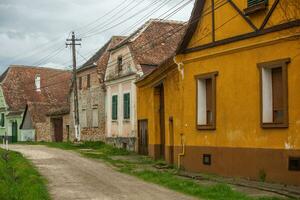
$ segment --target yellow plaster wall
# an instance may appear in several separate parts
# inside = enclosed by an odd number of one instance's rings
[[[184,91],[183,98],[185,100],[184,109],[183,131],[186,136],[186,145],[197,146],[247,147],[256,148],[300,149],[300,62],[299,50],[300,46],[300,39],[280,40],[276,42],[262,44],[256,47],[254,44],[285,35],[287,33],[276,33],[257,38],[207,50],[208,51],[197,52],[183,56],[185,75],[183,82]],[[288,93],[289,115],[289,129],[262,129],[260,126],[260,98],[259,71],[257,67],[257,63],[275,60],[284,58],[291,58],[291,62],[288,66]],[[219,71],[216,81],[217,86],[216,103],[216,131],[200,131],[196,129],[196,86],[194,76],[205,73]],[[232,46],[241,47],[251,44],[255,46],[233,51]],[[206,56],[210,53],[216,56]],[[222,51],[224,53],[215,54]]]
[[[181,104],[182,100],[181,96],[182,92],[181,93],[179,74],[176,68],[172,68],[174,69],[165,74],[160,74],[153,80],[147,84],[142,86],[137,86],[137,112],[138,120],[148,119],[148,126],[149,144],[160,144],[160,134],[159,111],[159,101],[158,97],[155,93],[155,84],[152,83],[162,78],[162,75],[166,75],[163,81],[164,87],[165,109],[165,141],[166,145],[170,145],[169,128],[169,118],[173,117],[175,141],[173,142],[177,143],[181,141],[175,139],[179,139],[181,124],[181,119],[183,116],[181,110],[182,109]]]
[[[215,8],[214,12],[215,16],[215,39],[216,41],[240,35],[249,33],[255,31],[238,12],[232,7],[228,1],[222,0],[214,0]],[[212,14],[211,0],[206,0],[201,19],[197,26],[196,30],[188,45],[189,48],[196,47],[200,45],[208,44],[212,42]],[[270,18],[266,26],[267,28],[276,25],[296,19],[300,19],[300,6],[299,2],[292,0],[280,0],[280,1]],[[268,0],[268,4],[267,9],[247,16],[258,29],[260,28],[267,14],[270,10],[275,1],[276,0]],[[240,10],[242,13],[247,7],[247,0],[231,0]]]

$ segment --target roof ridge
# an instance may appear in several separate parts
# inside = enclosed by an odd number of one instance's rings
[[[49,67],[36,66],[22,65],[13,64],[8,67],[9,68],[22,68],[26,69],[24,68],[33,69],[41,69],[50,70],[59,71],[63,71],[67,72],[71,70],[65,69],[61,69]]]
[[[126,43],[135,41],[137,37],[138,38],[152,23],[158,23],[156,22],[163,24],[173,24],[184,25],[185,22],[184,21],[174,20],[168,20],[156,18],[151,18],[138,28],[132,33],[117,45],[109,50],[114,50],[119,48],[126,44]]]

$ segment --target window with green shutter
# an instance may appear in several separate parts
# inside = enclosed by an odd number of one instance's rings
[[[112,120],[117,120],[118,118],[118,95],[113,95],[112,98]]]
[[[124,101],[123,103],[124,107],[124,114],[123,112],[124,116],[124,119],[130,119],[130,93],[126,93],[125,95],[124,93],[124,99],[123,97]]]
[[[248,8],[254,6],[258,5],[259,4],[264,4],[262,3],[267,4],[268,0],[248,0]]]
[[[1,113],[0,126],[3,127],[5,126],[5,114],[3,113]]]

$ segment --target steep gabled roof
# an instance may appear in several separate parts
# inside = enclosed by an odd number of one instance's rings
[[[106,55],[110,54],[108,52],[109,49],[114,47],[115,45],[119,43],[127,37],[121,36],[114,36],[102,47],[86,62],[77,70],[79,72],[84,71],[82,70],[93,68],[98,66],[100,68],[106,67],[106,65],[108,61],[108,56]],[[98,63],[101,63],[101,66],[98,65]],[[96,62],[97,66],[95,64]]]
[[[33,126],[35,126],[36,123],[43,123],[47,122],[47,118],[49,115],[49,113],[51,113],[55,110],[66,109],[64,110],[68,111],[69,105],[67,104],[59,104],[61,103],[56,104],[52,104],[45,102],[27,102],[24,113],[22,121],[20,125],[20,129],[24,129],[25,127],[23,126],[26,119],[26,116],[30,121],[30,125],[34,127],[31,127],[29,128],[36,128]],[[67,114],[65,113],[64,113],[62,114]]]
[[[10,111],[16,112],[17,111],[22,111],[25,109],[27,102],[39,102],[53,104],[60,104],[68,102],[68,96],[70,87],[71,79],[71,72],[69,71],[50,68],[37,67],[18,65],[11,65],[2,79],[1,85],[3,92],[4,97]],[[35,84],[35,78],[38,74],[41,79],[41,91],[36,91]]]
[[[187,47],[191,39],[197,28],[199,22],[202,15],[203,10],[205,3],[206,0],[196,0],[194,6],[191,16],[188,23],[186,31],[176,51],[176,54],[180,54],[184,52],[184,51]]]
[[[145,73],[149,73],[163,61],[173,55],[185,31],[185,27],[184,22],[165,20],[155,19],[151,19],[136,31],[114,48],[110,50],[115,50],[125,45],[128,45],[130,49],[135,62],[136,63],[142,66],[143,72],[145,69]]]

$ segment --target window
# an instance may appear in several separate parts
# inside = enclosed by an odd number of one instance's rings
[[[130,119],[130,93],[126,93],[125,95],[124,93],[123,99],[124,103],[123,101],[124,109],[123,109],[124,111],[124,119]]]
[[[118,95],[113,95],[112,98],[112,120],[117,120],[118,118]]]
[[[82,77],[79,77],[79,84],[78,82],[79,86],[79,90],[83,89],[82,88]]]
[[[289,170],[292,171],[300,171],[300,157],[294,158],[296,157],[290,157],[289,160]]]
[[[261,4],[267,4],[268,2],[268,0],[248,0],[247,4],[248,8],[251,7]]]
[[[80,124],[82,128],[86,128],[87,126],[87,113],[86,109],[83,109],[81,113],[82,114],[79,114],[81,121],[80,119]]]
[[[203,154],[203,164],[206,165],[211,165],[211,155],[209,154]]]
[[[264,10],[266,9],[268,4],[268,0],[248,0],[247,3],[247,7],[248,8],[244,9],[245,14],[247,15],[258,12],[259,11]]]
[[[36,91],[40,92],[41,90],[41,79],[40,75],[36,75],[35,78],[35,83]]]
[[[90,74],[88,74],[87,77],[87,88],[90,88]]]
[[[261,104],[261,124],[263,128],[283,128],[288,127],[288,117],[287,84],[287,65],[290,61],[290,59],[285,59],[281,60],[257,64],[260,70]]]
[[[94,127],[98,127],[98,108],[93,108],[92,115],[93,119],[92,120],[92,126]]]
[[[1,127],[5,127],[5,114],[3,113],[1,113],[0,124]]]
[[[216,122],[216,77],[218,73],[216,72],[212,72],[214,73],[210,73],[201,75],[194,77],[196,78],[197,90],[197,100],[196,102],[197,106],[196,115],[197,128],[205,130],[205,129],[209,130],[210,129],[212,130],[216,128],[215,126]]]
[[[118,59],[118,63],[117,61],[118,65],[118,72],[121,72],[122,70],[123,61],[122,56],[119,56]]]

